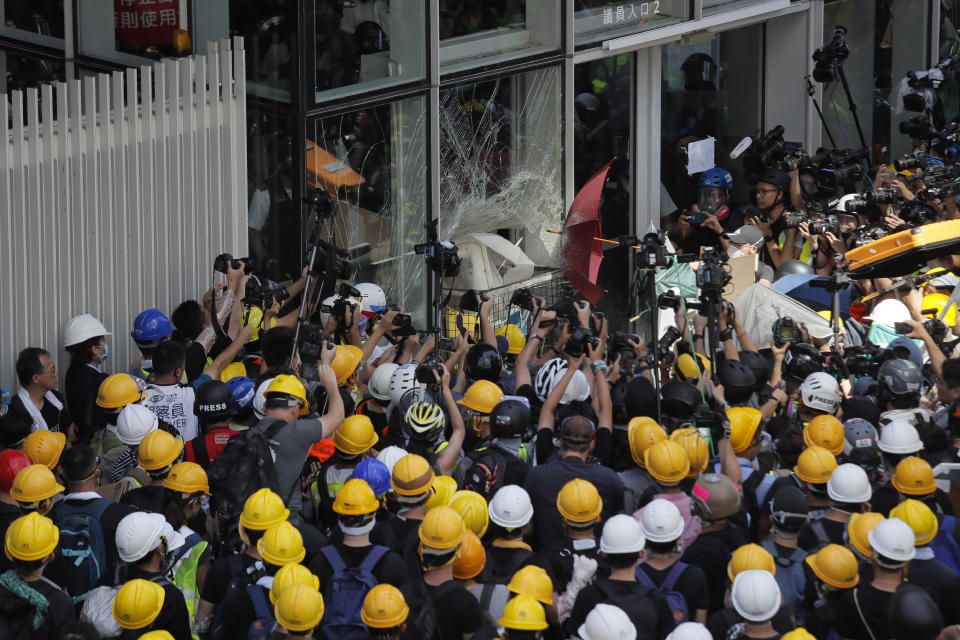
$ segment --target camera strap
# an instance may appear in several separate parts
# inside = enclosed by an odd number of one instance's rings
[[[221,325],[217,316],[216,301],[216,290],[215,287],[211,296],[210,308],[211,324],[217,339],[227,338],[227,336]]]

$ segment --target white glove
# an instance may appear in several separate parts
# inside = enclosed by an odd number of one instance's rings
[[[559,596],[557,607],[559,619],[561,623],[566,621],[570,614],[580,590],[588,584],[595,575],[598,565],[596,560],[582,555],[574,555],[572,577],[564,593]]]

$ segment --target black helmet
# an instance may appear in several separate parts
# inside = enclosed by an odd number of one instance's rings
[[[499,351],[494,347],[487,344],[475,344],[467,351],[465,362],[465,372],[468,378],[475,380],[486,380],[497,382],[501,373],[503,364]]]
[[[883,363],[878,370],[878,379],[881,397],[885,396],[885,400],[890,400],[896,408],[912,408],[917,406],[922,388],[922,375],[919,367],[911,361],[903,359],[892,359]],[[881,400],[881,407],[885,404]]]
[[[195,394],[194,412],[200,422],[207,423],[217,422],[229,418],[235,412],[235,401],[230,387],[225,383],[218,380],[210,380],[200,385]]]
[[[899,586],[889,602],[889,627],[890,637],[897,638],[910,638],[916,640],[933,640],[938,637],[944,626],[944,621],[939,608],[925,589],[915,584],[905,583]]]
[[[762,386],[767,383],[771,374],[772,365],[768,359],[756,351],[740,351],[739,354],[740,361],[745,365],[753,372],[755,379],[755,389],[759,389]]]
[[[640,416],[656,417],[656,391],[652,383],[646,378],[642,376],[636,376],[627,384],[625,411],[627,420]]]
[[[794,274],[815,274],[812,266],[799,260],[790,259],[782,262],[778,268],[776,269],[774,279],[777,280],[784,276]]]
[[[796,380],[802,382],[809,374],[824,370],[824,360],[822,355],[817,348],[810,344],[806,343],[795,343],[790,346],[785,358],[787,375]]]
[[[510,438],[522,436],[527,432],[532,423],[530,410],[522,401],[515,399],[505,399],[498,403],[491,412],[489,416],[489,422],[494,435],[499,438]]]
[[[771,519],[778,529],[787,533],[798,533],[806,523],[809,511],[805,493],[797,487],[792,485],[787,485],[780,488],[770,501]]]
[[[753,393],[756,383],[755,377],[751,369],[738,360],[726,359],[717,366],[717,374],[720,382],[723,386],[726,401],[732,403],[738,403],[746,401]]]
[[[671,381],[661,386],[661,410],[667,416],[683,420],[687,420],[692,416],[695,409],[701,402],[700,394],[696,388],[691,385],[677,381]]]

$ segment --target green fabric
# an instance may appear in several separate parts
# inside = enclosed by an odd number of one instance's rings
[[[49,602],[42,594],[30,587],[26,581],[22,580],[16,572],[11,569],[0,576],[0,585],[11,593],[30,603],[34,608],[34,614],[32,624],[33,630],[37,630],[45,623],[49,606]]]

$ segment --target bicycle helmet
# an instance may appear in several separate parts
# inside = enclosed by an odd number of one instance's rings
[[[698,183],[698,187],[711,187],[720,188],[728,191],[732,190],[733,182],[733,178],[729,171],[720,167],[716,167],[703,172],[700,177]]]
[[[241,419],[248,417],[253,410],[255,391],[254,381],[250,378],[245,376],[238,376],[230,380],[225,384],[229,387],[235,403],[234,415]]]
[[[386,363],[380,365],[375,369],[368,382],[368,390],[371,396],[377,400],[383,402],[387,402],[391,401],[390,388],[393,373],[400,367],[394,363]]]
[[[399,405],[401,398],[409,391],[415,388],[417,384],[415,377],[416,366],[411,364],[405,364],[397,367],[391,375],[389,386],[389,397],[391,406],[395,407]]]
[[[534,381],[534,390],[538,398],[541,402],[545,402],[556,383],[564,374],[567,367],[566,360],[559,358],[554,358],[544,363],[537,371]]]
[[[428,442],[435,442],[442,433],[445,427],[446,421],[442,408],[436,403],[429,401],[416,401],[405,411],[404,429],[409,437],[413,440]]]

